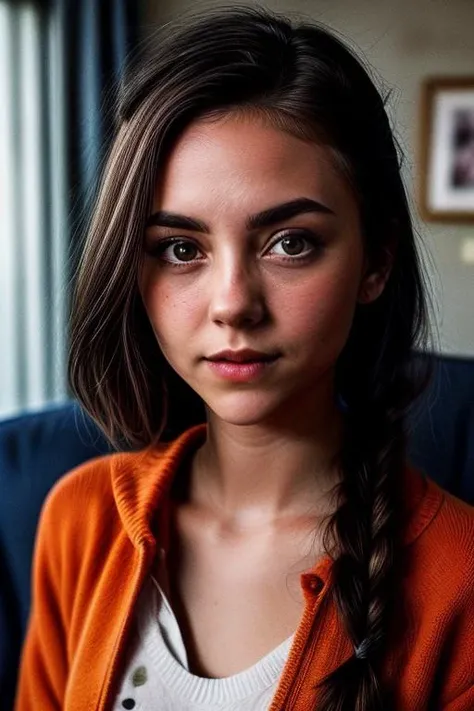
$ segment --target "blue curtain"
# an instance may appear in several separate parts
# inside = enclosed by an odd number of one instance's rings
[[[113,128],[113,105],[112,98],[127,58],[136,43],[138,31],[138,3],[130,0],[57,0],[64,36],[64,53],[65,73],[67,174],[69,188],[72,245],[70,268],[74,270],[76,263],[82,235],[81,230],[88,218],[103,160],[108,149]]]
[[[47,403],[66,399],[67,327],[72,276],[80,247],[81,228],[87,219],[101,166],[110,141],[112,127],[111,98],[128,55],[133,49],[138,33],[138,3],[131,0],[1,0],[0,5],[0,93],[5,111],[0,112],[0,164],[8,179],[2,187],[0,203],[0,343],[0,418],[25,409],[38,409]]]

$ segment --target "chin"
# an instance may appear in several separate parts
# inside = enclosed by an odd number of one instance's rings
[[[284,412],[283,402],[254,393],[234,393],[231,397],[210,399],[206,405],[214,417],[228,424],[239,426],[246,426],[261,425],[269,422],[277,417],[279,413]],[[285,414],[286,418],[292,419],[292,415],[287,408]]]

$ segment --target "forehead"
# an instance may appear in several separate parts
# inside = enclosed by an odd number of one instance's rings
[[[227,206],[251,212],[269,201],[276,202],[304,196],[316,198],[336,210],[346,208],[348,202],[355,203],[351,189],[330,146],[301,138],[258,119],[231,115],[217,120],[206,119],[194,122],[179,137],[158,175],[153,206],[163,209],[196,209],[197,204],[204,210],[206,205]]]

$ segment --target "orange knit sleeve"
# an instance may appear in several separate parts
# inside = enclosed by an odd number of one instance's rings
[[[64,620],[61,605],[61,540],[60,531],[67,513],[59,500],[57,486],[46,500],[40,518],[33,561],[32,586],[32,604],[27,633],[22,653],[15,706],[15,711],[60,711],[63,707],[63,701],[68,670],[66,638]]]
[[[474,685],[471,685],[465,692],[458,696],[442,708],[441,711],[472,711],[474,708]],[[474,656],[474,649],[473,654]]]

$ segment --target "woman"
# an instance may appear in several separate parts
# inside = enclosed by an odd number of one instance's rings
[[[342,711],[387,709],[464,711],[474,707],[472,509],[446,494],[405,463],[405,414],[417,391],[411,368],[412,351],[426,336],[426,309],[421,272],[395,144],[381,97],[359,60],[325,29],[307,24],[296,25],[260,9],[242,9],[211,12],[156,39],[157,50],[130,68],[119,102],[118,126],[80,268],[73,307],[70,379],[77,396],[113,441],[130,443],[137,451],[113,455],[82,466],[59,483],[44,507],[36,551],[34,601],[20,676],[17,709],[248,709]]]

